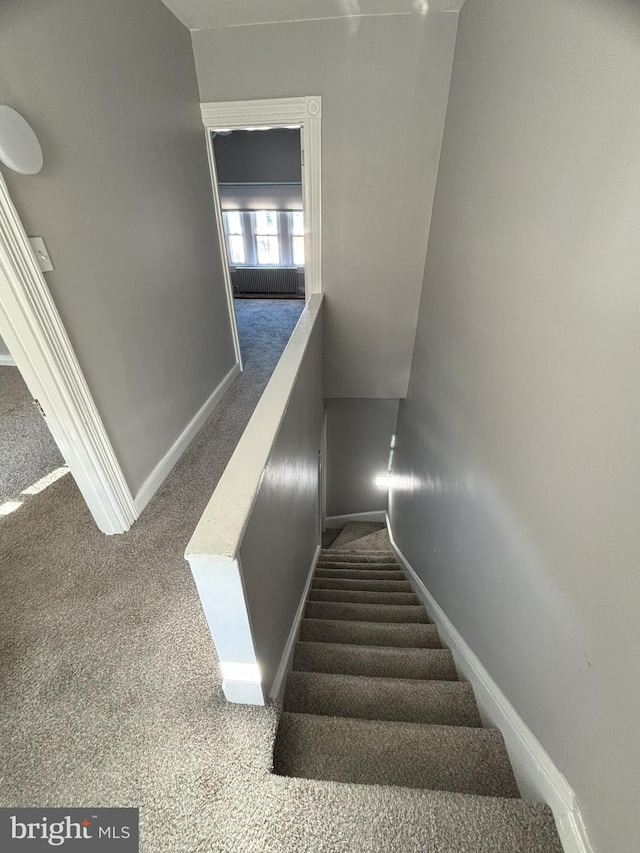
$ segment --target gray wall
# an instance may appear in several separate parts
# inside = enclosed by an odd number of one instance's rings
[[[158,0],[113,0],[107,4],[93,0],[7,0],[0,11],[0,101],[22,112],[38,133],[46,162],[41,175],[26,177],[3,171],[28,233],[44,237],[56,269],[46,278],[129,484],[134,492],[233,365],[234,356],[216,236],[209,174],[198,104],[199,100],[189,33]]]
[[[636,5],[588,0],[468,0],[461,15],[408,400],[400,405],[396,471],[402,478],[391,499],[393,526],[401,547],[447,614],[576,790],[596,851],[622,853],[638,849],[639,700],[640,502],[640,334],[640,157],[640,8]]]
[[[327,297],[325,319],[325,392],[328,397],[403,397],[407,388],[431,209],[458,15],[430,13],[426,16],[405,15],[279,24],[196,31],[192,34],[201,99],[206,101],[322,95],[322,100],[323,288]]]
[[[375,476],[387,472],[391,438],[395,431],[398,411],[398,400],[368,399],[339,399],[327,399],[327,516],[382,510],[387,509],[387,492],[375,486]]]
[[[289,129],[274,129],[267,131],[236,131],[227,135],[214,134],[214,147],[218,180],[222,183],[228,182],[255,183],[301,182],[301,156],[300,131]]]
[[[322,316],[317,320],[303,359],[293,392],[261,484],[240,550],[243,581],[263,684],[267,693],[271,687],[287,641],[317,547],[319,534],[318,479],[318,460],[324,416],[322,389]]]

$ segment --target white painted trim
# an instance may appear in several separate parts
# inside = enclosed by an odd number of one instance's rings
[[[126,532],[138,515],[134,501],[46,282],[34,256],[23,226],[10,197],[4,178],[0,174],[0,332],[33,396],[39,401],[54,439],[67,463],[97,525],[105,534]]]
[[[216,165],[211,132],[205,125],[205,134],[206,146],[211,178],[216,224],[216,232],[222,261],[223,273],[229,318],[232,331],[232,336],[236,360],[241,371],[243,370],[242,358],[234,304],[233,290],[230,273],[230,268],[226,243],[224,232],[222,212],[218,183]]]
[[[232,669],[236,664],[245,665],[248,670],[259,671],[252,628],[247,608],[240,559],[228,559],[217,557],[192,556],[188,559],[203,609],[216,649],[221,670]],[[225,678],[222,683],[223,692],[230,703],[264,705],[264,693],[261,681],[254,678],[244,679]]]
[[[187,546],[185,556],[190,562],[193,557],[214,557],[224,559],[237,559],[240,547],[260,486],[263,475],[288,406],[315,327],[320,318],[323,299],[322,294],[315,294],[308,301],[272,375]]]
[[[237,704],[244,704],[261,706],[265,704],[264,697],[261,685],[255,682],[250,681],[234,680],[225,678],[222,684],[224,693],[227,701]]]
[[[281,700],[286,677],[291,668],[295,647],[299,637],[300,627],[304,612],[307,599],[322,546],[319,544],[316,549],[292,625],[269,695],[270,699],[277,701]]]
[[[16,366],[15,361],[10,353],[5,354],[0,354],[0,366]]]
[[[149,475],[140,488],[135,498],[135,503],[138,514],[141,514],[144,509],[160,487],[196,435],[213,412],[226,392],[241,372],[240,364],[236,363],[196,414],[187,425]]]
[[[322,100],[320,96],[304,96],[293,98],[201,103],[201,112],[204,125],[207,130],[208,147],[212,152],[211,131],[219,129],[244,129],[250,127],[267,128],[297,125],[301,128],[303,202],[304,207],[306,236],[305,247],[305,288],[307,301],[313,293],[322,293],[322,277],[321,272],[322,256],[321,161],[321,128]],[[225,242],[220,222],[218,226],[221,243]],[[213,195],[217,194],[214,166],[212,173],[216,187]]]
[[[472,684],[484,723],[497,727],[502,732],[520,789],[524,797],[548,804],[552,811],[565,853],[593,853],[584,825],[575,792],[535,736],[527,726],[476,655],[468,645],[419,577],[395,541],[388,514],[386,523],[392,546],[406,570],[415,592],[432,620],[438,627],[443,645],[452,651],[459,674]]]
[[[326,527],[331,529],[345,526],[348,522],[366,522],[385,523],[386,514],[384,509],[379,511],[373,511],[340,515],[330,516],[326,517]]]

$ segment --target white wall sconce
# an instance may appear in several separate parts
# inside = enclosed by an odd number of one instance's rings
[[[41,147],[33,129],[21,115],[9,106],[0,105],[0,161],[9,168],[18,173],[28,175],[37,174],[43,168],[43,156]]]
[[[382,473],[375,476],[375,486],[382,490],[388,490],[391,485],[391,473]]]

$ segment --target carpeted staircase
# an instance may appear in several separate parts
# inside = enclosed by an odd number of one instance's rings
[[[382,525],[351,523],[320,554],[284,694],[283,709],[274,746],[274,772],[278,775],[356,784],[402,786],[456,798],[455,807],[460,811],[460,838],[452,840],[450,850],[465,850],[465,839],[489,825],[491,833],[488,849],[501,853],[558,853],[562,850],[550,810],[543,804],[522,801],[500,730],[483,727],[471,684],[458,681],[451,651],[441,648],[438,632],[405,577]],[[491,816],[478,817],[484,807]]]

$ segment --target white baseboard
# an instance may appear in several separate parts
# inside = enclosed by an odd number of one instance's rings
[[[16,366],[15,361],[9,352],[5,354],[0,354],[0,366]]]
[[[269,696],[269,698],[277,701],[281,699],[281,695],[283,691],[285,680],[291,666],[294,651],[298,636],[307,598],[320,552],[321,545],[318,545],[313,558],[301,597],[299,605],[292,625],[291,630],[280,661]]]
[[[146,479],[140,488],[134,500],[138,513],[142,512],[157,491],[203,425],[241,371],[240,365],[236,363],[201,408],[187,425]]]
[[[325,524],[327,528],[336,528],[344,526],[349,522],[369,522],[384,523],[386,516],[386,510],[374,511],[348,514],[331,516],[327,516],[325,520]]]
[[[459,674],[473,686],[483,722],[499,729],[502,733],[520,790],[525,798],[546,803],[551,808],[565,853],[593,853],[584,825],[575,793],[566,779],[466,642],[433,597],[408,561],[395,541],[388,514],[386,522],[392,546],[403,564],[416,593],[431,619],[438,627],[443,645],[452,651]]]

